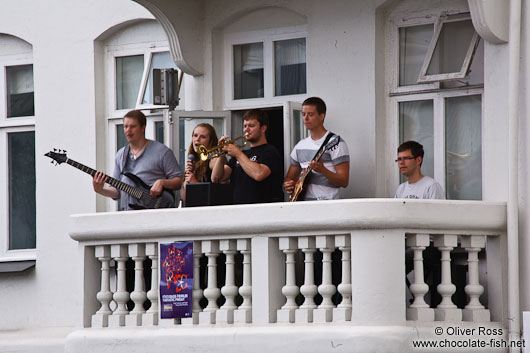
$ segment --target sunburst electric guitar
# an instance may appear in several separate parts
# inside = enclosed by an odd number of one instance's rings
[[[308,166],[301,171],[299,178],[298,178],[294,187],[294,190],[289,199],[290,202],[294,202],[298,200],[303,194],[305,186],[309,178],[312,168]],[[329,141],[321,146],[311,161],[318,162],[326,151],[331,150],[337,146],[340,140],[340,135],[333,135],[329,140]]]
[[[174,207],[175,203],[174,193],[168,189],[164,189],[158,197],[152,198],[150,194],[150,187],[134,174],[130,173],[123,173],[136,184],[134,186],[130,185],[109,176],[106,182],[120,190],[130,195],[139,201],[141,205],[130,204],[131,208],[136,209],[149,208],[147,209],[167,208]],[[53,150],[44,155],[51,158],[58,164],[65,162],[70,165],[83,171],[93,176],[97,173],[97,171],[73,160],[68,158],[65,151],[58,150]]]

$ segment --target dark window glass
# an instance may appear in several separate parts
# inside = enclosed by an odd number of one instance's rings
[[[9,249],[31,249],[36,247],[36,212],[35,189],[35,134],[32,130],[31,132],[24,132],[8,133],[8,157],[9,191]]]

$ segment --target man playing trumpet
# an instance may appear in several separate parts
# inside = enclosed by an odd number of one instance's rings
[[[265,112],[258,110],[248,110],[243,117],[243,131],[251,148],[247,150],[242,150],[235,144],[226,144],[222,150],[232,157],[228,163],[224,154],[214,160],[218,163],[224,164],[221,180],[225,182],[229,180],[233,190],[233,204],[259,203],[283,201],[281,185],[282,180],[281,169],[281,158],[276,148],[267,142],[266,133],[269,122]],[[224,136],[219,141],[219,145],[228,138]]]

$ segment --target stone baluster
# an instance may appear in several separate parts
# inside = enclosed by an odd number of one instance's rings
[[[234,313],[234,323],[252,323],[252,300],[251,259],[251,243],[249,239],[237,239],[237,250],[240,251],[243,256],[243,281],[242,285],[239,289],[239,293],[243,299],[242,303]]]
[[[322,282],[320,286],[318,286],[318,292],[322,297],[323,299],[320,305],[314,311],[313,316],[314,322],[328,322],[332,321],[332,314],[335,307],[331,298],[336,292],[336,288],[332,282],[332,260],[331,255],[334,250],[334,236],[316,236],[316,246],[319,248],[323,255],[322,262]]]
[[[145,252],[151,261],[151,287],[147,294],[147,299],[150,301],[151,305],[147,312],[143,314],[142,321],[142,326],[153,326],[158,325],[159,307],[159,300],[158,295],[159,291],[158,268],[158,243],[149,243],[145,245]]]
[[[180,320],[183,325],[191,325],[199,323],[199,314],[202,310],[199,303],[203,296],[203,291],[200,287],[200,259],[202,256],[201,241],[193,241],[193,275],[192,306],[192,318],[184,318]]]
[[[97,300],[101,303],[101,307],[92,317],[92,327],[108,327],[108,318],[112,313],[109,305],[113,296],[110,290],[110,278],[109,274],[111,255],[109,246],[95,246],[95,256],[101,263],[101,283],[100,290],[96,296]]]
[[[451,281],[451,262],[450,253],[458,244],[457,235],[450,234],[452,235],[439,235],[435,236],[434,245],[441,251],[441,282],[437,287],[438,293],[441,295],[442,299],[440,303],[435,310],[435,321],[462,321],[462,311],[456,307],[451,298],[456,291],[456,286]]]
[[[129,244],[129,255],[133,260],[135,264],[134,270],[135,274],[134,290],[130,293],[130,298],[134,303],[133,309],[126,318],[126,326],[142,326],[142,317],[145,312],[143,305],[147,298],[147,295],[145,289],[144,272],[143,263],[146,258],[145,251],[145,244]]]
[[[407,234],[406,245],[412,249],[414,253],[413,261],[414,267],[414,283],[410,285],[410,291],[414,297],[414,301],[409,307],[406,312],[407,320],[424,321],[434,321],[435,316],[434,312],[425,301],[424,296],[430,290],[424,279],[424,266],[422,253],[430,244],[430,238],[429,234]]]
[[[204,311],[199,313],[199,324],[215,324],[216,312],[218,309],[217,300],[220,296],[221,292],[217,285],[217,265],[216,261],[219,254],[219,242],[214,240],[210,240],[208,241],[202,241],[202,250],[208,258],[208,266],[207,264],[208,272],[208,284],[203,293],[208,300],[208,304]]]
[[[225,298],[225,302],[216,313],[216,324],[225,323],[223,324],[229,323],[230,324],[234,322],[234,310],[238,308],[235,303],[235,298],[238,293],[238,288],[235,284],[235,264],[236,244],[236,240],[219,240],[219,249],[225,254],[226,258],[225,284],[221,289],[221,293]]]
[[[466,293],[469,297],[469,301],[462,312],[463,312],[463,320],[477,322],[490,322],[490,311],[487,309],[480,303],[479,299],[485,288],[479,283],[479,263],[478,254],[486,245],[486,237],[483,235],[469,235],[467,236],[462,236],[461,246],[468,252],[468,283],[464,289]]]
[[[109,318],[109,327],[114,327],[125,326],[125,318],[129,313],[127,307],[127,303],[130,297],[126,287],[126,263],[128,259],[128,245],[111,245],[111,256],[116,261],[117,267],[117,280],[116,278],[117,288],[113,296],[113,298],[117,306],[114,312]]]
[[[298,237],[298,246],[304,254],[304,283],[300,288],[300,292],[304,297],[304,302],[295,312],[295,322],[299,322],[308,323],[313,321],[313,311],[317,306],[314,301],[314,297],[318,294],[314,279],[314,253],[316,249],[315,237]]]
[[[351,320],[352,306],[352,293],[351,270],[351,237],[349,233],[348,235],[337,235],[335,238],[335,246],[338,247],[342,254],[341,265],[342,263],[342,275],[341,282],[337,288],[342,297],[342,301],[337,307],[333,309],[333,321],[342,322]]]
[[[296,284],[295,269],[295,255],[297,251],[297,239],[293,237],[285,237],[283,238],[279,238],[279,248],[285,253],[286,257],[285,264],[286,262],[286,276],[285,285],[282,289],[282,293],[286,298],[286,303],[277,312],[277,322],[286,323],[295,321],[295,311],[298,307],[295,300],[296,297],[299,293],[299,289]]]

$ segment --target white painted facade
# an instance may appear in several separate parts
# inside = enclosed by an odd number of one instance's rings
[[[467,12],[475,6],[490,11],[497,6],[490,1],[480,1],[271,0],[135,1],[125,0],[63,1],[2,0],[0,15],[0,33],[17,38],[14,43],[0,48],[0,61],[13,54],[18,64],[33,64],[35,116],[31,118],[0,118],[0,216],[0,265],[35,260],[35,266],[23,272],[0,272],[0,352],[160,351],[166,345],[185,340],[184,350],[207,352],[214,349],[225,352],[253,351],[364,352],[375,347],[382,352],[407,352],[417,332],[425,339],[437,339],[433,332],[436,322],[425,323],[406,320],[403,243],[406,234],[488,235],[487,291],[492,322],[484,324],[445,320],[440,326],[474,328],[481,326],[504,330],[502,337],[508,341],[508,327],[522,331],[522,312],[530,310],[530,244],[528,167],[530,163],[528,94],[530,45],[529,24],[530,6],[523,0],[521,15],[519,85],[514,93],[509,81],[510,45],[507,34],[508,6],[484,14],[484,22],[472,21],[483,38],[483,85],[474,86],[466,93],[482,96],[481,143],[482,201],[422,201],[406,203],[390,199],[400,180],[394,161],[399,138],[395,85],[397,63],[395,53],[396,31],[391,20],[406,17],[426,19],[442,12]],[[342,200],[322,203],[237,206],[124,213],[104,212],[117,210],[113,202],[96,196],[87,175],[64,165],[53,167],[43,155],[53,148],[67,149],[69,156],[86,165],[111,172],[120,118],[127,109],[116,109],[114,57],[144,54],[169,50],[177,67],[186,73],[174,121],[181,117],[208,118],[216,113],[224,132],[239,137],[236,117],[247,108],[281,109],[283,116],[285,156],[289,154],[290,104],[314,95],[322,97],[328,105],[326,127],[338,133],[349,144],[351,163],[349,186],[340,192]],[[93,294],[100,290],[96,247],[164,242],[173,240],[214,241],[252,239],[253,324],[193,327],[87,328],[99,306]],[[285,285],[284,253],[292,239],[332,236],[337,246],[345,233],[351,240],[352,322],[277,324],[277,310],[286,302],[280,288]],[[307,93],[275,97],[272,74],[266,70],[275,63],[271,45],[264,49],[264,98],[233,100],[231,46],[263,40],[266,45],[275,40],[306,37]],[[35,130],[36,218],[36,249],[8,251],[8,165],[6,133]],[[157,122],[163,122],[165,142],[178,152],[180,124],[169,125],[167,112],[152,110],[147,133],[154,139]],[[443,124],[435,128],[435,178],[445,178],[443,163]],[[515,154],[518,158],[517,176],[518,198],[510,197],[510,167]],[[518,115],[518,143],[514,152],[509,127],[510,114]],[[518,227],[510,226],[510,203],[517,202]],[[521,321],[520,327],[511,326],[514,307]],[[519,277],[512,276],[514,254]],[[507,293],[517,291],[516,304]],[[441,93],[435,90],[424,94],[439,97]],[[515,106],[509,92],[516,94]]]

